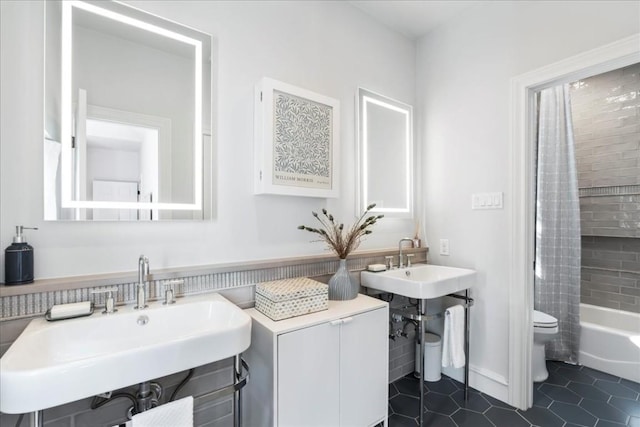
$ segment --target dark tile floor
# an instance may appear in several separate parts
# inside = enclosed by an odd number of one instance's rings
[[[526,411],[516,409],[485,394],[471,389],[468,402],[464,402],[463,385],[443,375],[439,382],[425,382],[425,406],[424,425],[430,427],[570,427],[578,426],[597,427],[640,427],[640,384],[629,381],[585,367],[566,364],[559,362],[548,362],[549,378],[544,383],[536,383],[534,389],[534,406]],[[400,379],[389,385],[389,427],[418,426],[419,381],[410,375]]]

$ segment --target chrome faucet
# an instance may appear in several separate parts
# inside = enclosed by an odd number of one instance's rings
[[[409,238],[402,238],[399,242],[399,263],[398,268],[404,268],[403,258],[403,254],[402,243],[406,241],[411,242],[411,243],[413,247],[413,239]]]
[[[137,305],[133,308],[138,309],[143,309],[147,307],[146,303],[145,286],[149,272],[149,261],[147,257],[143,255],[140,255],[138,263],[138,271],[137,296]]]

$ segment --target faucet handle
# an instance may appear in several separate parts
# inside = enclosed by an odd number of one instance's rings
[[[385,256],[387,267],[388,271],[389,270],[393,269],[393,256]]]
[[[161,283],[165,290],[165,300],[162,305],[175,304],[175,292],[173,286],[176,285],[183,284],[185,280],[181,279],[177,279],[173,280],[169,280]]]
[[[115,307],[115,300],[113,296],[113,292],[117,293],[118,289],[117,287],[112,287],[99,290],[92,290],[90,294],[106,294],[105,301],[105,307],[101,314],[111,314],[117,312],[117,310]]]
[[[411,259],[416,255],[414,254],[406,254],[407,259],[407,263],[406,267],[411,267],[412,264]]]

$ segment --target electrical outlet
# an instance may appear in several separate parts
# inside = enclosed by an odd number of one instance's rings
[[[450,255],[449,250],[449,240],[447,239],[440,239],[440,255],[448,256]]]

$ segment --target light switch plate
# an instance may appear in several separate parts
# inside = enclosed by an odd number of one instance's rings
[[[503,209],[503,192],[494,192],[492,193],[476,193],[472,195],[472,210],[485,209]]]

